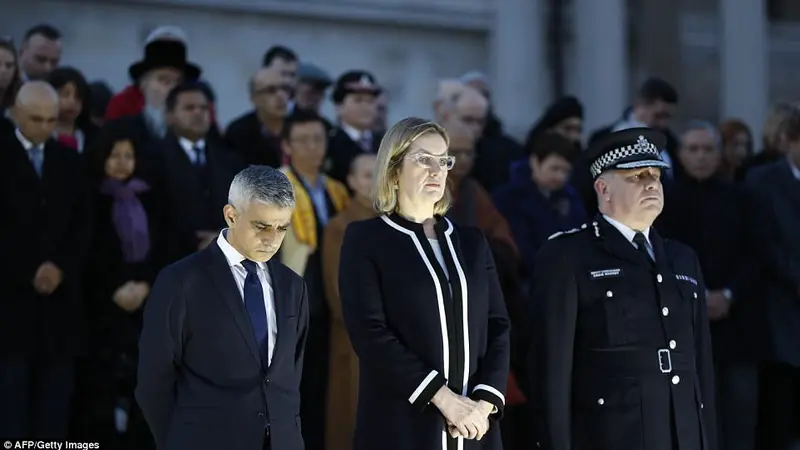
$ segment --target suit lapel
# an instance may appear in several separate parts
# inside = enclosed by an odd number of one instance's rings
[[[209,263],[204,266],[209,277],[221,295],[222,299],[230,311],[241,334],[256,363],[260,366],[261,360],[253,329],[237,286],[230,269],[227,260],[218,245],[214,242],[203,251]]]
[[[273,298],[277,328],[272,361],[268,369],[269,370],[276,365],[277,358],[283,357],[283,341],[282,336],[293,331],[287,329],[287,313],[289,312],[291,288],[290,281],[287,277],[281,275],[281,271],[277,270],[277,263],[274,258],[267,261],[267,266],[272,284]]]

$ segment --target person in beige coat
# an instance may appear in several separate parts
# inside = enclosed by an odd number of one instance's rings
[[[350,223],[375,217],[376,213],[373,208],[370,193],[375,165],[375,154],[360,154],[353,162],[347,180],[348,185],[354,192],[353,198],[343,210],[327,224],[324,230],[322,253],[322,264],[325,293],[331,312],[329,380],[326,421],[326,450],[351,450],[356,417],[358,385],[358,359],[352,348],[343,319],[338,286],[339,258],[345,230]]]

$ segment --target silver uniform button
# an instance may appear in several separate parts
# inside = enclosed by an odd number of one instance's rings
[[[657,282],[660,283],[663,281],[663,278],[661,274],[658,274],[656,278],[657,278]]]
[[[693,298],[697,299],[698,297],[697,293],[695,291],[693,294]]]
[[[664,316],[668,316],[669,314],[669,308],[667,307],[663,307],[662,310],[662,315]]]
[[[597,401],[598,405],[604,405],[604,400],[603,398],[599,398]]]
[[[672,384],[676,385],[680,383],[680,377],[677,375],[676,375],[672,377]]]
[[[610,298],[613,297],[613,292],[609,290],[609,291],[606,292],[606,297]]]
[[[670,349],[675,349],[676,347],[676,342],[675,340],[671,340],[670,339],[669,344]]]
[[[702,409],[704,408],[704,404],[702,402],[700,405],[701,410]]]

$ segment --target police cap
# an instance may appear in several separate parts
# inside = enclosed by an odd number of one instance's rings
[[[590,164],[589,169],[593,178],[597,178],[602,173],[609,170],[633,169],[648,167],[654,167],[662,169],[670,167],[662,158],[660,153],[666,144],[666,137],[659,131],[649,128],[632,128],[611,133],[591,145],[586,156]]]
[[[335,84],[332,95],[334,103],[338,104],[342,102],[346,95],[359,92],[375,94],[376,96],[381,93],[382,89],[377,83],[375,77],[369,72],[361,70],[347,71],[339,77]]]

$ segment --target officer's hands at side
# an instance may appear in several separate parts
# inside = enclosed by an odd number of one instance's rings
[[[728,316],[730,305],[729,301],[722,290],[718,290],[709,292],[706,299],[709,319],[712,321],[720,320]]]
[[[461,436],[468,439],[480,439],[485,435],[489,428],[488,416],[492,413],[493,407],[489,402],[476,402],[470,398],[458,395],[454,393],[444,385],[433,397],[432,402],[440,411],[446,420],[448,425],[448,430],[453,437]]]

